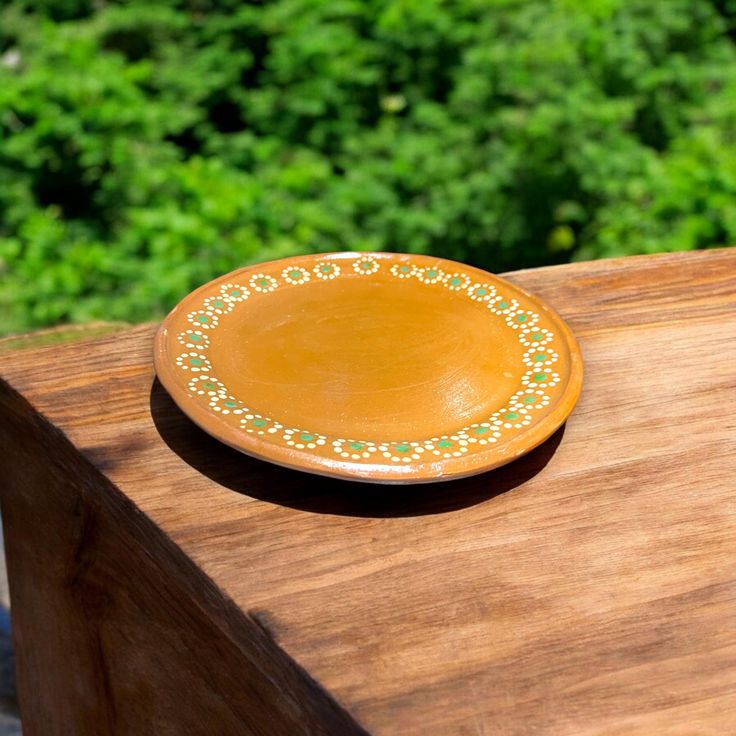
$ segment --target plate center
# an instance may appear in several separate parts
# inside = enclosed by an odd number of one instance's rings
[[[391,441],[421,439],[440,435],[491,415],[517,389],[523,371],[522,350],[512,330],[480,304],[470,301],[467,295],[413,281],[401,282],[358,277],[280,289],[270,294],[255,295],[226,316],[213,334],[211,354],[214,372],[234,396],[259,413],[292,427],[342,438]]]

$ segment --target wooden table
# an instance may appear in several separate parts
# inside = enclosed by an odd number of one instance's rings
[[[114,734],[412,735],[623,734],[734,734],[736,723],[736,249],[586,263],[510,274],[508,278],[551,301],[579,336],[586,362],[586,381],[580,403],[564,429],[525,459],[483,476],[431,487],[372,487],[309,476],[254,461],[210,439],[185,419],[153,378],[150,325],[82,344],[16,353],[1,359],[6,384],[0,392],[0,477],[23,717],[27,736]]]

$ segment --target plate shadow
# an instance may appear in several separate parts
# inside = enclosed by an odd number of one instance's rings
[[[395,485],[374,484],[335,479],[292,470],[250,457],[218,441],[199,428],[176,405],[156,378],[150,391],[150,410],[155,427],[168,447],[192,468],[222,486],[236,492],[278,505],[315,513],[374,518],[404,517],[444,513],[470,507],[497,497],[527,482],[543,469],[553,456],[564,434],[564,425],[539,447],[516,461],[485,473],[457,480],[427,484]]]

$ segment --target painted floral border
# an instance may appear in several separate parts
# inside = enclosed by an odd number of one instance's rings
[[[280,278],[258,271],[251,273],[245,280],[221,285],[218,293],[205,298],[200,309],[188,313],[186,319],[192,327],[176,336],[183,349],[176,358],[177,368],[191,376],[187,386],[191,395],[207,398],[211,410],[247,433],[263,436],[291,448],[330,453],[347,460],[365,463],[387,462],[401,464],[462,456],[501,442],[507,436],[532,424],[536,413],[551,404],[550,390],[560,383],[560,375],[553,370],[560,357],[554,348],[556,337],[552,331],[540,325],[540,315],[521,306],[516,299],[503,296],[493,284],[474,280],[462,271],[447,271],[435,266],[419,266],[403,260],[389,265],[374,257],[356,255],[355,259],[343,259],[338,263],[334,258],[317,261],[313,267],[288,266],[280,272]],[[368,277],[385,267],[397,280],[414,279],[424,284],[457,292],[478,303],[503,320],[524,348],[523,361],[526,367],[518,389],[503,406],[485,420],[468,425],[453,433],[421,440],[378,442],[357,438],[328,436],[309,429],[286,426],[273,418],[262,415],[231,394],[226,387],[214,374],[208,355],[210,336],[225,315],[236,309],[238,304],[285,286],[297,286],[316,280],[329,280],[348,277]]]

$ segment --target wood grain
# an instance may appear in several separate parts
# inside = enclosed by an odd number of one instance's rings
[[[59,450],[38,427],[10,392],[2,408],[2,500],[19,657],[21,706],[27,714],[70,693],[70,669],[78,672],[76,689],[135,715],[163,714],[164,723],[174,710],[158,688],[141,702],[126,637],[138,643],[135,656],[156,663],[155,638],[141,630],[156,607],[143,608],[147,596],[161,606],[162,648],[171,653],[177,630],[188,643],[172,661],[184,674],[196,670],[229,700],[239,677],[266,688],[258,673],[269,670],[280,688],[287,672],[294,699],[316,718],[293,733],[351,733],[360,724],[373,734],[482,735],[726,734],[736,732],[736,472],[734,399],[736,352],[736,251],[725,250],[563,266],[506,275],[551,303],[577,332],[586,362],[586,381],[578,407],[564,428],[528,457],[490,474],[430,487],[386,488],[307,476],[252,460],[214,442],[184,418],[154,379],[150,358],[152,326],[80,345],[28,351],[2,358],[2,375],[73,442]],[[59,638],[53,663],[35,640],[39,626],[48,642],[70,598],[65,547],[56,535],[91,548],[109,574],[93,573],[98,599],[109,600],[108,643],[91,658],[127,675],[99,693],[100,671],[63,665],[94,644],[95,609],[73,608],[75,636]],[[148,665],[143,671],[152,682],[194,682]],[[244,654],[265,630],[269,635],[257,667]],[[279,697],[264,688],[258,696],[279,714]],[[95,525],[73,524],[95,502]],[[121,725],[76,733],[133,733]],[[36,724],[29,734],[59,733]],[[335,702],[308,683],[311,676]]]
[[[24,733],[32,735],[153,734],[251,734],[260,736],[305,734],[366,733],[276,647],[263,627],[224,598],[209,579],[53,428],[5,384],[0,382],[0,437],[5,454],[13,459],[2,463],[3,517],[13,589],[14,629]]]

